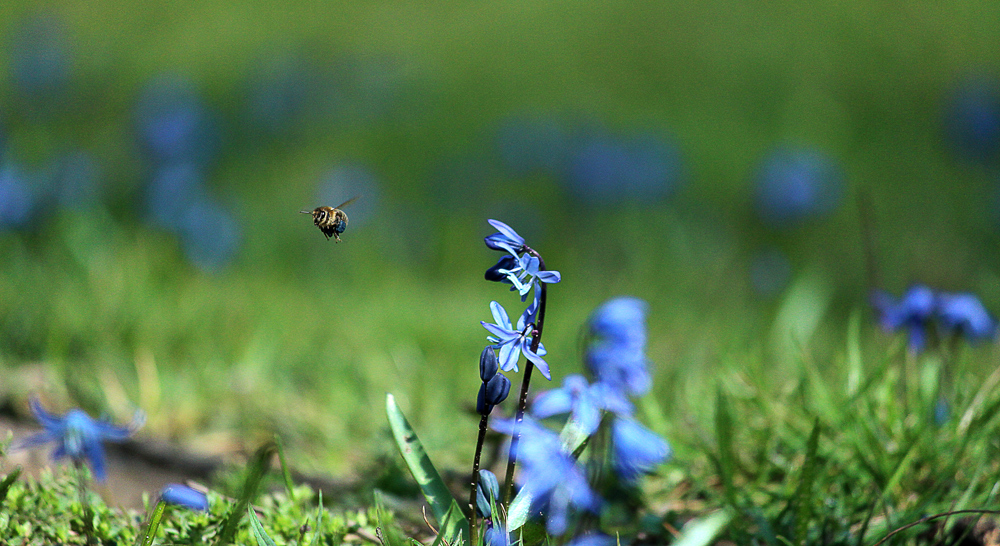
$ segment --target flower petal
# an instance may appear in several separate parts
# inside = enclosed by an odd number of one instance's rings
[[[520,244],[524,244],[524,239],[512,228],[503,222],[489,218],[488,223],[496,229],[507,238],[511,241]]]
[[[509,330],[512,330],[512,326],[508,315],[505,309],[496,301],[491,301],[490,306],[492,315],[496,324]]]
[[[531,407],[531,414],[537,418],[542,419],[561,414],[568,413],[572,407],[572,399],[570,393],[563,389],[556,389],[540,393],[533,401]]]

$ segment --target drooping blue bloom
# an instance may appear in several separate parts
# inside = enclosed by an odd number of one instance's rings
[[[527,295],[537,282],[552,283],[557,283],[561,281],[561,274],[557,271],[541,270],[540,259],[526,253],[516,259],[513,269],[497,269],[497,273],[504,275],[507,281],[513,285],[511,290],[517,290],[521,296],[522,301],[526,301]]]
[[[10,163],[0,166],[0,230],[23,227],[31,220],[36,205],[35,198],[26,182],[24,173]]]
[[[597,512],[602,501],[590,488],[583,470],[569,454],[563,451],[559,436],[526,416],[520,425],[520,439],[517,445],[517,459],[521,468],[517,481],[534,499],[533,505],[547,517],[547,532],[552,535],[562,535],[567,529],[571,509]],[[515,421],[511,420],[496,420],[491,424],[495,431],[512,436],[515,430]]]
[[[995,338],[997,333],[997,320],[991,316],[976,296],[966,293],[949,294],[940,292],[937,296],[937,308],[941,322],[945,329],[965,336],[968,341],[973,342]]]
[[[597,337],[606,341],[617,344],[645,346],[646,340],[646,316],[648,309],[648,304],[643,300],[632,297],[617,297],[606,302],[594,311],[589,321],[589,327],[592,334]]]
[[[483,538],[484,546],[510,546],[511,543],[509,535],[502,526],[493,525],[493,522],[488,522]]]
[[[502,250],[507,252],[516,257],[522,251],[526,241],[512,228],[506,224],[497,220],[489,219],[487,222],[499,231],[484,238],[485,245],[494,250]]]
[[[496,504],[499,500],[499,483],[497,477],[491,471],[484,469],[479,469],[478,474],[477,503],[476,507],[480,516],[488,519],[492,517],[492,506]]]
[[[132,423],[124,427],[120,427],[103,420],[95,420],[80,409],[72,409],[63,416],[57,416],[47,413],[36,398],[31,398],[30,403],[31,411],[45,430],[22,440],[15,447],[19,449],[35,446],[50,442],[57,443],[52,455],[53,460],[68,457],[75,462],[87,462],[96,480],[103,482],[106,478],[104,449],[101,442],[123,442],[144,424],[144,413],[137,411]]]
[[[542,419],[556,415],[570,413],[584,434],[589,435],[596,431],[600,423],[602,410],[608,410],[621,415],[631,415],[633,411],[632,405],[622,394],[602,383],[589,384],[583,376],[576,374],[566,377],[561,388],[540,393],[534,400],[531,407],[531,413],[535,418]]]
[[[497,301],[492,301],[490,305],[495,324],[491,324],[481,321],[484,328],[493,335],[486,338],[499,350],[498,358],[500,369],[504,371],[519,371],[518,362],[521,352],[537,367],[544,377],[551,380],[549,367],[542,357],[547,353],[543,345],[539,344],[537,353],[531,351],[532,333],[534,329],[533,320],[535,311],[534,304],[528,307],[518,320],[517,329],[513,328],[506,311]]]
[[[756,202],[758,213],[764,221],[777,226],[791,225],[832,211],[840,201],[844,183],[841,169],[833,159],[818,149],[790,147],[778,149],[764,159],[756,178]]]
[[[584,141],[571,159],[566,179],[570,190],[584,200],[591,203],[612,203],[630,199],[647,204],[672,195],[680,185],[683,170],[680,149],[670,141],[656,134],[648,134],[624,138],[607,134],[597,134]]]
[[[198,511],[207,511],[209,507],[207,497],[204,493],[183,485],[172,483],[165,486],[161,492],[160,497],[163,502],[173,505],[187,508]]]
[[[187,257],[197,266],[203,270],[211,272],[219,270],[231,260],[238,250],[242,240],[239,226],[234,216],[220,205],[206,198],[192,202],[185,211],[181,219],[180,230],[182,246]]]
[[[897,300],[886,292],[877,289],[872,295],[872,304],[878,314],[878,319],[884,330],[891,331],[906,329],[909,336],[908,345],[911,351],[919,352],[924,348],[927,338],[927,330],[935,313],[936,299],[933,291],[925,285],[914,285],[905,292],[901,298]]]
[[[1000,149],[1000,82],[995,76],[982,74],[965,78],[957,87],[948,101],[945,113],[945,136],[954,151],[966,159],[983,162],[995,159]]]
[[[496,282],[505,282],[510,283],[506,272],[518,267],[519,262],[517,257],[509,254],[500,258],[496,264],[487,270],[484,276],[486,280]]]
[[[626,481],[634,481],[642,475],[651,471],[658,465],[666,461],[671,456],[671,450],[666,441],[631,418],[617,418],[613,426],[612,435],[613,453],[612,464],[619,477]]]

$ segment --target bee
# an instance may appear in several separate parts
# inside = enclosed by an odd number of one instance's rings
[[[348,216],[341,209],[357,200],[358,195],[341,204],[336,207],[322,206],[310,211],[304,210],[299,213],[311,214],[315,225],[321,230],[328,240],[331,236],[334,237],[336,242],[340,242],[339,234],[344,232],[348,223]]]

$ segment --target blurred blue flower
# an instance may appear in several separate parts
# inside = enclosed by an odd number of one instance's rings
[[[878,315],[878,319],[884,330],[891,331],[906,329],[909,336],[908,347],[913,351],[919,352],[925,347],[927,339],[927,330],[934,315],[936,303],[935,295],[931,289],[924,285],[914,285],[906,291],[902,297],[898,300],[882,290],[875,290],[871,296],[872,304]]]
[[[551,380],[549,368],[547,364],[541,357],[546,354],[544,346],[540,344],[537,353],[531,351],[532,333],[534,329],[533,321],[535,310],[535,303],[528,307],[518,320],[517,329],[513,328],[506,310],[497,301],[492,301],[490,305],[495,324],[491,324],[481,321],[484,328],[493,335],[486,338],[499,350],[498,358],[500,369],[504,371],[519,371],[518,361],[522,352],[539,370],[545,378]]]
[[[666,461],[671,456],[671,450],[666,441],[631,418],[617,418],[614,423],[612,433],[613,455],[612,462],[616,472],[620,478],[626,481],[634,481],[643,474],[651,471],[658,465]]]
[[[269,54],[254,63],[247,81],[246,116],[255,133],[275,134],[286,133],[302,118],[307,107],[314,82],[313,69],[300,56],[286,52],[277,54]]]
[[[31,220],[35,207],[35,198],[25,182],[25,176],[22,171],[10,163],[0,165],[0,230],[23,227]]]
[[[601,383],[589,384],[583,376],[575,374],[565,377],[562,387],[540,393],[532,402],[531,413],[538,420],[561,414],[570,413],[585,435],[594,434],[600,423],[602,410],[608,410],[621,415],[631,415],[633,409],[631,403],[623,396]]]
[[[512,228],[506,224],[497,220],[489,219],[488,223],[499,231],[486,237],[485,236],[484,241],[487,247],[494,250],[503,250],[511,254],[512,256],[517,257],[525,245],[525,240]]]
[[[160,497],[163,502],[173,505],[187,508],[198,511],[207,511],[209,507],[207,496],[201,492],[180,484],[171,483],[165,486],[161,492]]]
[[[521,117],[508,118],[499,128],[496,140],[497,148],[502,164],[516,176],[524,176],[540,171],[556,174],[565,169],[570,149],[570,140],[568,131],[555,119],[540,117]]]
[[[42,13],[30,17],[23,21],[21,26],[15,29],[9,49],[13,82],[24,95],[33,98],[50,96],[65,91],[70,78],[70,54],[62,23],[54,15]]]
[[[526,416],[520,426],[520,439],[517,445],[517,459],[521,468],[517,481],[534,499],[533,505],[547,516],[547,531],[552,535],[562,535],[567,529],[570,509],[596,512],[601,504],[600,498],[591,490],[583,470],[569,454],[565,453],[557,435]],[[495,420],[492,424],[493,429],[504,434],[513,435],[515,427],[514,419],[506,420]]]
[[[572,157],[567,179],[571,190],[584,200],[593,203],[613,203],[631,199],[643,203],[649,203],[672,195],[677,190],[682,174],[680,149],[668,140],[654,134],[647,134],[627,139],[623,139],[604,134],[597,134],[586,140]]]
[[[948,142],[957,153],[967,159],[978,161],[987,161],[995,157],[1000,149],[1000,83],[995,76],[978,75],[967,78],[959,84],[948,101],[945,116],[945,132]]]
[[[477,503],[476,507],[479,515],[485,518],[491,518],[492,514],[492,506],[499,502],[499,483],[497,477],[491,471],[484,469],[479,469],[478,474]]]
[[[510,546],[511,543],[509,535],[505,530],[502,525],[496,526],[491,522],[489,522],[483,536],[483,540],[484,546]]]
[[[974,342],[996,338],[998,324],[995,318],[991,316],[976,296],[966,293],[949,294],[945,293],[938,293],[936,303],[941,322],[945,329],[965,336],[968,341]]]
[[[191,162],[177,162],[156,167],[146,188],[146,210],[155,225],[176,233],[182,229],[185,215],[192,202],[206,197],[205,182],[202,168]]]
[[[588,348],[585,354],[585,363],[597,381],[608,386],[612,390],[624,395],[644,395],[652,385],[645,354],[646,334],[645,318],[648,306],[644,301],[629,297],[619,297],[608,301],[596,309],[589,320],[589,332],[596,339]]]
[[[46,412],[37,399],[32,398],[29,403],[33,414],[45,430],[24,439],[15,445],[17,449],[31,447],[51,442],[57,443],[52,455],[53,460],[68,457],[76,463],[87,462],[96,480],[103,482],[106,478],[104,449],[101,442],[123,442],[144,424],[144,414],[138,410],[130,425],[123,427],[116,426],[104,420],[95,420],[79,409],[72,409],[63,416],[56,416]]]
[[[160,164],[174,162],[192,162],[199,165],[205,165],[215,159],[220,145],[220,135],[215,115],[202,100],[193,83],[185,77],[167,74],[156,78],[147,85],[136,106],[136,120],[140,143],[155,163]]]
[[[92,154],[81,150],[77,150],[61,156],[56,164],[52,189],[57,203],[64,208],[73,209],[83,208],[98,202],[100,197],[100,170],[96,160]]]
[[[646,343],[646,316],[648,309],[648,304],[643,300],[632,297],[618,297],[607,301],[594,310],[589,320],[589,326],[591,334],[599,338],[615,344],[633,345],[644,347]]]
[[[779,148],[765,158],[756,176],[756,201],[757,211],[763,220],[777,226],[793,224],[830,212],[839,204],[844,183],[842,171],[832,158],[818,149],[802,148]]]
[[[188,258],[197,266],[206,271],[215,271],[226,265],[237,252],[241,244],[241,235],[239,225],[231,213],[209,199],[200,199],[193,202],[187,207],[181,220],[180,233],[183,250]]]

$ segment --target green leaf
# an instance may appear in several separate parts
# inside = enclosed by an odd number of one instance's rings
[[[673,546],[707,546],[713,543],[715,538],[729,522],[732,517],[731,513],[727,510],[720,510],[698,520],[696,520],[684,526],[682,534],[677,541],[673,542]]]
[[[10,488],[22,472],[22,467],[18,466],[0,482],[0,507],[5,500]]]
[[[257,495],[261,484],[270,467],[270,461],[277,448],[276,442],[270,441],[261,446],[253,455],[247,465],[247,475],[241,492],[232,510],[226,519],[216,544],[220,546],[232,543],[236,533],[239,522],[243,515]]]
[[[321,489],[318,493],[317,509],[315,519],[316,519],[315,528],[315,533],[310,546],[319,546],[321,540],[323,529],[323,517],[325,513],[323,502],[322,492]]]
[[[422,492],[440,526],[440,533],[450,543],[455,544],[459,539],[467,541],[469,534],[468,524],[457,501],[451,495],[423,447],[416,434],[397,405],[392,394],[387,394],[386,403],[387,417],[397,445],[406,464]]]
[[[155,505],[150,517],[147,526],[146,524],[145,532],[138,535],[134,546],[152,546],[156,534],[166,508],[166,503],[161,500]]]
[[[248,506],[247,511],[252,531],[258,546],[276,546],[274,540],[269,537],[265,531],[256,514],[252,507]]]
[[[508,508],[508,516],[507,520],[508,532],[512,532],[518,529],[526,523],[529,514],[532,501],[532,497],[528,492],[527,488],[522,488],[516,497],[511,502]]]

